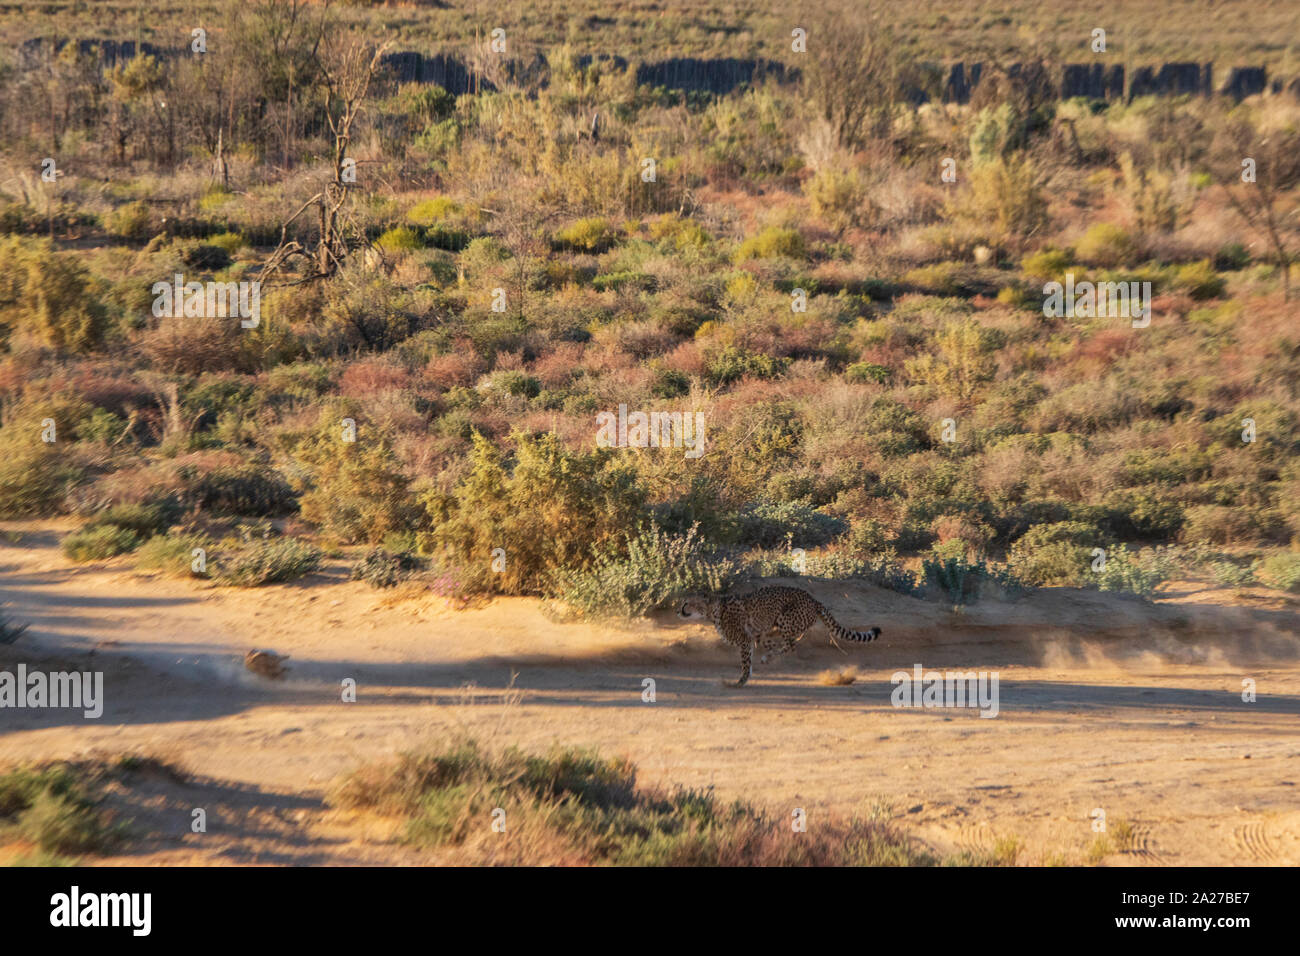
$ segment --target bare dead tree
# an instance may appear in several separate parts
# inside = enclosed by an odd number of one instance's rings
[[[1284,301],[1291,300],[1291,267],[1300,257],[1295,248],[1295,228],[1300,216],[1300,203],[1295,194],[1300,184],[1300,133],[1293,129],[1261,133],[1244,122],[1236,122],[1220,134],[1215,145],[1216,164],[1226,197],[1232,209],[1248,226],[1264,237],[1282,274]]]
[[[159,372],[149,372],[141,377],[150,391],[160,414],[159,423],[150,427],[159,442],[175,439],[184,440],[194,432],[206,409],[200,409],[197,413],[187,416],[180,399],[179,383],[175,375]],[[136,416],[133,412],[130,427],[134,427]]]
[[[332,179],[306,201],[282,226],[279,244],[263,269],[263,277],[273,277],[295,258],[306,258],[309,268],[294,284],[329,277],[337,272],[353,248],[360,244],[360,233],[352,224],[346,212],[355,176],[347,154],[355,125],[364,108],[373,80],[380,70],[382,57],[389,44],[372,49],[363,40],[355,39],[331,61],[320,64],[327,119],[334,142]],[[316,211],[318,230],[315,248],[308,248],[288,235],[289,227],[310,210]]]
[[[815,17],[808,27],[808,47],[805,83],[815,110],[833,129],[839,145],[850,150],[859,149],[868,139],[886,134],[894,106],[900,100],[903,68],[896,41],[888,25],[869,7],[846,0],[830,0]]]
[[[512,255],[514,268],[511,283],[513,287],[513,301],[517,304],[519,318],[525,318],[534,274],[545,257],[549,244],[547,240],[549,216],[542,215],[519,200],[506,198],[501,204],[501,208],[493,212],[493,230]]]
[[[214,153],[214,159],[213,172],[214,178],[219,178],[224,189],[229,187],[229,173],[228,164],[225,157],[224,142],[224,129],[219,128],[217,143]]]

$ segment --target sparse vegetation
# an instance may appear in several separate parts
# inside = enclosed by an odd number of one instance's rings
[[[75,513],[91,521],[64,541],[70,558],[90,561],[144,547],[139,565],[187,572],[182,539],[152,542],[178,523],[221,539],[240,518],[299,522],[285,542],[213,547],[215,580],[253,582],[304,573],[310,547],[377,546],[396,536],[461,594],[562,594],[594,614],[597,583],[622,595],[599,613],[637,613],[684,587],[718,587],[727,574],[678,575],[656,552],[694,527],[691,547],[758,570],[776,570],[798,548],[819,577],[857,576],[960,604],[984,586],[1082,586],[1147,594],[1177,574],[1244,583],[1245,571],[1191,561],[1192,547],[1251,549],[1256,584],[1293,588],[1285,557],[1300,530],[1296,501],[1297,352],[1288,303],[1299,238],[1295,99],[1143,96],[1061,100],[1059,68],[1069,53],[1028,47],[999,17],[944,25],[986,68],[967,101],[944,103],[946,74],[928,61],[926,7],[870,12],[837,3],[808,18],[816,54],[794,71],[767,12],[730,11],[746,28],[715,42],[684,28],[672,3],[658,27],[701,55],[763,58],[744,83],[677,90],[649,63],[581,62],[615,33],[635,61],[643,32],[606,23],[586,39],[553,35],[551,2],[523,13],[528,41],[495,67],[471,63],[474,91],[402,81],[369,39],[396,14],[381,6],[307,5],[284,35],[280,0],[242,7],[198,66],[164,51],[120,57],[43,40],[0,12],[29,45],[0,77],[6,104],[51,103],[1,112],[5,159],[15,171],[37,169],[53,147],[61,158],[55,183],[6,176],[0,219],[0,518]],[[595,414],[620,408],[702,416],[705,449],[596,447]],[[1044,283],[1151,284],[1158,305],[1149,328],[1109,315],[1043,316]],[[154,309],[155,287],[177,277],[205,286],[264,280],[257,323]],[[414,7],[399,33],[437,43],[458,36],[464,11]],[[1081,25],[1077,13],[1020,8],[1016,24]],[[362,577],[379,582],[407,572],[378,557]],[[1242,179],[1245,143],[1255,159],[1254,183]]]
[[[0,729],[14,753],[89,754],[111,738],[195,744],[214,773],[237,766],[240,782],[175,778],[166,763],[133,754],[0,769],[0,864],[75,865],[114,848],[142,818],[162,825],[126,862],[768,866],[1276,862],[1297,849],[1285,758],[1300,561],[1300,71],[1294,3],[1049,4],[1036,0],[788,5],[677,0],[631,5],[275,0],[10,0],[0,13],[0,590],[0,664],[30,660],[104,676],[112,726],[88,734],[74,707],[24,710]],[[665,626],[682,597],[733,593],[776,580],[805,587],[880,641],[853,648],[817,635],[742,689],[715,690],[706,625]],[[629,739],[655,776],[709,789],[646,786],[631,758],[558,745],[543,753],[446,736],[452,725],[498,740],[544,738],[575,716],[591,740]],[[328,756],[402,739],[434,741],[341,778],[328,796],[286,792],[285,779]],[[894,712],[890,670],[916,666],[925,707],[970,668],[1005,695],[962,710]],[[197,807],[210,809],[211,839],[189,830]],[[1101,804],[1110,832],[1092,833],[1083,814]]]
[[[28,628],[28,623],[18,623],[6,608],[0,605],[0,644],[14,644]]]
[[[17,838],[29,841],[55,861],[60,857],[106,851],[121,837],[121,828],[113,824],[100,808],[96,791],[104,769],[90,764],[54,763],[48,765],[19,767],[0,774],[0,839]]]
[[[625,760],[606,758],[592,751],[557,748],[542,756],[513,749],[493,753],[468,740],[438,753],[405,754],[393,763],[365,767],[338,782],[330,801],[343,808],[361,808],[405,819],[403,838],[411,844],[440,851],[456,862],[510,862],[497,839],[483,823],[497,807],[504,810],[512,832],[512,847],[527,847],[529,863],[685,866],[926,865],[934,860],[887,822],[856,819],[827,821],[805,833],[792,834],[789,823],[739,801],[726,805],[708,792],[687,790],[665,792],[637,786],[635,767]]]

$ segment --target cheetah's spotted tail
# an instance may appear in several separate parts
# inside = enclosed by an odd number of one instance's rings
[[[842,640],[850,642],[869,642],[877,638],[881,632],[879,627],[873,627],[865,632],[854,631],[846,628],[839,624],[825,607],[819,605],[818,613],[820,618],[828,628],[833,639]]]

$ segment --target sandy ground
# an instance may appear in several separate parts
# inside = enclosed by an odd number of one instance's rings
[[[0,653],[0,668],[103,670],[107,700],[100,720],[67,710],[0,710],[0,762],[131,752],[173,759],[193,775],[184,781],[153,774],[119,799],[146,837],[106,863],[421,863],[429,858],[392,842],[392,822],[329,810],[322,799],[330,782],[360,764],[410,749],[441,746],[457,733],[536,749],[563,742],[631,756],[645,782],[713,788],[784,814],[803,807],[811,828],[824,813],[866,813],[887,803],[901,826],[941,854],[985,850],[1014,837],[1022,864],[1087,862],[1095,807],[1130,826],[1131,840],[1100,861],[1107,865],[1297,865],[1300,854],[1300,606],[1276,592],[1167,590],[1156,603],[1060,588],[1007,603],[979,603],[962,612],[865,585],[804,583],[846,626],[883,628],[876,643],[835,649],[818,626],[794,653],[756,671],[748,688],[730,689],[739,661],[710,629],[669,619],[622,627],[556,621],[539,601],[514,598],[459,612],[424,593],[377,591],[348,579],[344,560],[294,584],[244,591],[136,572],[128,559],[72,566],[56,547],[69,524],[42,522],[0,525],[0,601],[31,630]],[[989,720],[972,710],[895,708],[889,676],[918,663],[929,669],[998,672],[1001,712]],[[243,670],[242,655],[254,647],[291,655],[288,680],[273,683]],[[856,665],[859,679],[849,686],[824,686],[819,671]],[[208,813],[208,833],[188,832],[195,806]],[[1242,678],[1255,680],[1258,700],[1242,702]],[[341,700],[346,677],[356,681],[356,703]],[[642,701],[644,678],[655,680],[656,702]]]

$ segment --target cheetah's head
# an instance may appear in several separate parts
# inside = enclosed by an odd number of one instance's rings
[[[688,598],[679,607],[677,616],[682,619],[707,619],[709,615],[709,602],[703,598]]]

